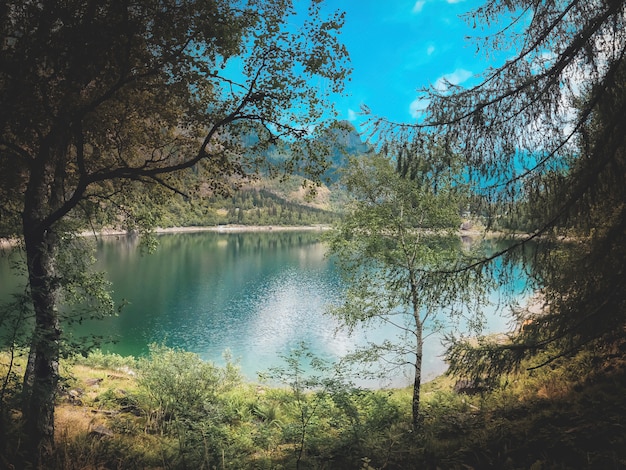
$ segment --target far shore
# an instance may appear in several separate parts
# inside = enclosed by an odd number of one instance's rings
[[[165,227],[167,228],[158,227],[153,230],[154,233],[181,233],[204,232],[233,233],[283,231],[324,231],[330,229],[329,225],[284,226],[278,225],[259,226],[255,225],[217,225],[215,226],[199,226],[177,227]],[[119,236],[128,234],[128,231],[118,230],[103,230],[98,232],[90,231],[81,232],[80,236],[105,236],[114,235]]]
[[[291,225],[287,226],[279,225],[248,225],[231,224],[227,225],[199,226],[163,227],[156,227],[152,233],[161,234],[189,233],[198,232],[235,233],[266,232],[283,232],[316,231],[323,232],[331,229],[331,226],[322,224],[316,225]],[[83,231],[78,235],[86,237],[94,237],[125,236],[133,233],[126,230],[108,228],[94,231]],[[468,230],[462,229],[458,231],[461,237],[476,238],[495,238],[505,235],[501,232],[488,231],[472,229]],[[8,249],[20,245],[21,238],[0,238],[0,249]],[[520,233],[516,236],[522,236]]]
[[[162,227],[155,228],[152,232],[157,234],[176,233],[211,232],[224,233],[268,232],[279,232],[316,231],[326,231],[330,229],[330,225],[313,225],[293,226],[271,225],[266,226],[246,225],[217,225],[215,226]],[[79,235],[85,237],[94,237],[125,236],[133,233],[126,230],[114,229],[103,229],[95,231],[83,231]],[[17,238],[0,238],[0,249],[8,249],[19,245],[21,239]]]

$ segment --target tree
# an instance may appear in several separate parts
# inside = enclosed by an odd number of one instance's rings
[[[57,365],[61,332],[58,310],[60,286],[64,275],[58,264],[59,247],[67,234],[100,223],[129,227],[145,227],[155,223],[154,214],[166,191],[191,196],[194,188],[179,188],[177,184],[185,170],[193,170],[206,190],[219,192],[251,175],[264,163],[257,152],[281,138],[303,140],[308,127],[320,119],[327,108],[326,96],[310,84],[313,76],[325,81],[327,93],[340,92],[348,70],[346,51],[336,38],[344,20],[342,13],[323,14],[320,2],[312,1],[306,14],[298,13],[289,0],[243,0],[239,1],[155,0],[38,2],[30,1],[4,2],[0,8],[1,49],[0,58],[0,173],[1,177],[0,222],[4,235],[23,236],[35,325],[26,380],[28,394],[24,414],[33,452],[40,459],[53,448],[54,399],[58,377]],[[323,160],[313,157],[304,163],[312,177],[324,170]],[[252,147],[243,152],[242,143],[253,130],[257,137]],[[296,155],[285,165],[292,169],[300,163]],[[136,200],[143,199],[144,214],[136,210]]]
[[[460,212],[463,185],[454,178],[458,177],[449,166],[445,175],[439,174],[437,187],[431,184],[428,179],[432,171],[426,159],[413,154],[414,176],[422,179],[421,185],[401,175],[390,160],[378,154],[351,160],[342,181],[346,186],[352,199],[345,215],[330,234],[330,252],[337,256],[339,267],[348,287],[344,303],[332,311],[346,327],[353,329],[360,325],[379,322],[397,327],[399,334],[398,340],[386,340],[383,344],[369,345],[360,357],[375,361],[382,358],[395,367],[401,367],[408,363],[412,365],[414,375],[412,407],[414,429],[419,429],[420,417],[419,411],[423,340],[427,332],[441,329],[446,322],[465,313],[464,305],[480,301],[480,284],[473,278],[474,272],[467,271],[453,278],[441,276],[437,271],[453,267],[463,259],[458,231],[461,223]]]
[[[372,119],[373,128],[383,140],[417,144],[428,134],[437,134],[464,160],[476,194],[481,196],[490,221],[531,215],[531,234],[503,251],[460,269],[483,269],[499,257],[509,260],[522,258],[530,240],[538,242],[539,250],[533,257],[533,269],[551,310],[539,318],[509,345],[484,344],[477,349],[463,343],[452,349],[450,359],[459,370],[510,370],[538,351],[551,349],[550,359],[573,353],[589,345],[600,346],[622,332],[625,320],[624,275],[625,271],[624,232],[626,208],[623,183],[625,140],[624,60],[626,52],[625,20],[626,10],[623,1],[603,0],[591,3],[580,0],[561,2],[492,0],[467,15],[467,20],[485,29],[487,37],[476,40],[477,49],[492,58],[503,52],[509,57],[503,65],[487,69],[474,87],[465,89],[450,85],[444,90],[433,88],[421,90],[428,106],[418,122],[398,125],[382,119]],[[563,235],[576,237],[575,247],[561,243]]]

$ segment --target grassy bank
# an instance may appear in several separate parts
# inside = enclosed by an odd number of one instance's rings
[[[268,383],[244,383],[233,364],[220,368],[201,361],[196,355],[155,346],[149,358],[139,359],[93,353],[88,358],[75,358],[62,364],[63,377],[56,410],[57,449],[53,469],[215,468],[220,469],[338,469],[487,468],[510,469],[591,468],[626,468],[626,369],[617,352],[612,360],[599,363],[590,352],[542,369],[506,377],[498,388],[474,394],[454,392],[455,378],[443,376],[423,386],[423,428],[417,433],[410,428],[410,390],[360,390],[352,388],[341,375],[303,374],[294,360],[271,372]],[[16,409],[18,389],[9,385],[4,394],[1,467],[19,468],[27,456],[20,454],[20,416]],[[19,372],[22,365],[16,363],[14,371]],[[2,360],[5,376],[7,360]]]

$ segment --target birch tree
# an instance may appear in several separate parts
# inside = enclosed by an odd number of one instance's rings
[[[398,335],[378,343],[371,343],[356,354],[361,360],[372,362],[386,361],[388,372],[400,370],[409,363],[413,373],[412,423],[414,430],[420,429],[420,388],[422,377],[423,350],[425,335],[447,328],[468,312],[467,305],[482,302],[481,289],[471,270],[457,276],[442,276],[438,271],[452,268],[469,255],[461,250],[459,232],[461,222],[460,211],[463,199],[462,185],[452,166],[438,176],[436,186],[432,182],[432,170],[425,159],[418,155],[413,157],[413,163],[418,169],[413,173],[423,184],[402,176],[393,162],[379,155],[352,159],[343,179],[351,198],[346,215],[330,234],[330,252],[335,255],[347,286],[343,303],[331,312],[350,330],[357,328],[375,328],[381,325],[392,325]],[[473,324],[480,324],[480,318],[476,317]]]

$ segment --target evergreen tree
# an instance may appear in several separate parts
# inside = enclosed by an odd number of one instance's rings
[[[482,344],[477,350],[466,343],[456,345],[449,353],[453,368],[478,373],[514,369],[521,360],[541,350],[551,349],[548,361],[593,345],[595,349],[623,333],[626,312],[624,231],[626,216],[626,195],[623,184],[626,142],[624,59],[626,52],[626,6],[622,0],[551,2],[519,0],[507,1],[494,0],[468,14],[468,21],[489,30],[485,38],[476,39],[477,49],[494,58],[502,51],[510,57],[503,65],[486,70],[476,86],[466,89],[453,86],[421,90],[428,106],[416,124],[395,125],[377,118],[371,121],[381,138],[397,145],[419,146],[425,136],[433,133],[464,159],[475,194],[481,196],[488,221],[507,219],[530,230],[530,234],[496,255],[459,269],[483,269],[499,257],[511,262],[527,256],[528,241],[537,241],[539,248],[528,265],[533,271],[549,307],[549,313],[538,317],[510,345]],[[573,245],[563,244],[562,236],[574,237]]]

